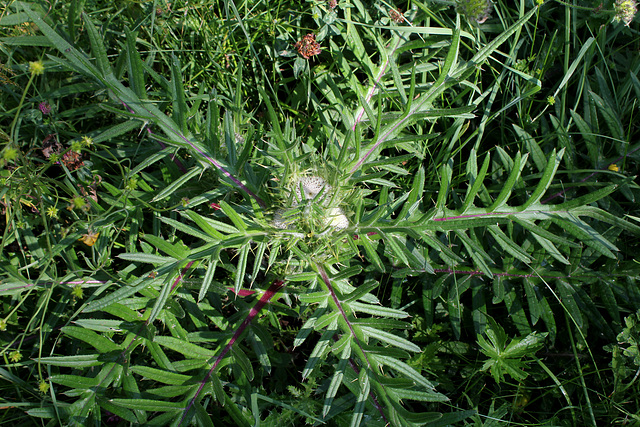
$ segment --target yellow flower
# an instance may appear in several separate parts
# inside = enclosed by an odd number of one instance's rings
[[[6,329],[7,323],[5,319],[0,319],[0,331],[5,331]]]
[[[89,230],[88,233],[82,235],[82,236],[79,240],[81,241],[88,246],[93,246],[96,242],[100,234],[99,232],[96,232]],[[80,292],[82,292],[82,288],[80,288]],[[74,290],[75,292],[75,287]],[[82,296],[81,294],[80,297]]]
[[[76,197],[72,198],[71,203],[68,209],[70,210],[77,209],[83,209],[86,205],[86,201],[83,197],[79,196],[74,196]]]
[[[556,100],[555,101],[555,97],[551,96],[548,96],[546,100],[549,105],[554,105]]]
[[[31,61],[33,62],[29,62],[29,70],[32,75],[41,75],[44,73],[44,69],[45,69],[43,64],[42,61]]]
[[[83,298],[83,290],[81,285],[79,284],[78,284],[74,286],[72,290],[72,294],[74,298],[81,299]]]
[[[57,218],[58,216],[58,209],[55,207],[48,207],[46,211],[47,215],[51,218]]]
[[[615,164],[611,164],[608,166],[608,170],[612,171],[617,172],[619,171],[619,167]]]
[[[48,391],[50,387],[48,383],[43,380],[40,380],[38,384],[38,388],[41,393],[46,394]]]
[[[80,141],[75,141],[71,143],[71,151],[78,153],[80,153],[82,149],[83,145],[84,144]]]
[[[18,150],[15,148],[6,148],[3,153],[3,158],[7,163],[16,159],[18,155]]]
[[[23,357],[20,351],[14,350],[9,354],[9,358],[11,362],[15,363],[19,362],[22,358]]]
[[[127,183],[126,188],[126,189],[132,191],[137,189],[138,185],[138,178],[136,177],[131,177]]]
[[[87,136],[83,136],[81,139],[81,142],[83,146],[88,147],[92,145],[93,144],[93,140],[91,137]]]

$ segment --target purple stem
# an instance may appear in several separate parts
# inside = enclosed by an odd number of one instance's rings
[[[379,403],[373,391],[370,391],[369,395],[373,401],[374,405],[378,410],[382,417],[385,423],[385,425],[390,425],[382,409],[382,407]],[[353,358],[349,358],[348,362],[351,367],[356,373],[358,376],[360,371]]]
[[[171,288],[172,291],[182,280],[183,279],[183,275],[191,266],[194,262],[195,261],[191,261],[183,268],[182,272],[180,272],[178,276],[174,282]]]
[[[266,208],[266,203],[258,196],[252,192],[240,181],[236,178],[219,163],[216,160],[209,156],[196,146],[187,138],[182,133],[170,127],[167,129],[181,139],[195,151],[208,161],[224,175],[256,201],[262,208]],[[155,116],[152,112],[143,107],[140,107],[151,116]],[[120,101],[128,110],[133,111],[124,101],[120,100]],[[151,130],[147,127],[148,133],[153,134]]]
[[[520,212],[486,212],[488,213],[472,214],[455,216],[449,217],[437,218],[433,218],[432,221],[446,221],[451,220],[468,218],[481,217],[495,215],[510,215],[515,214]]]
[[[334,302],[348,327],[352,337],[359,348],[364,358],[370,373],[376,374],[375,372],[357,335],[356,335],[352,325],[347,316],[334,290],[329,278],[324,269],[321,265],[316,263],[316,266],[321,276],[323,281],[327,287]],[[382,408],[374,394],[370,392],[375,407],[380,413],[385,421],[387,421]]]
[[[570,188],[566,188],[552,195],[546,199],[541,202],[543,205],[547,203],[553,199],[562,195]],[[620,161],[624,159],[640,149],[640,146],[627,153],[618,157],[617,159],[612,162],[612,164],[618,163]],[[578,182],[582,183],[585,182],[594,176],[600,173],[605,170],[604,168],[599,171],[595,171]]]
[[[364,99],[364,102],[368,103],[373,96],[382,78],[385,74],[390,62],[393,55],[399,46],[402,39],[398,38],[396,44],[393,48],[389,53],[387,57],[387,61],[383,64],[379,70],[379,73],[372,86],[369,90]],[[352,129],[354,131],[358,123],[362,121],[362,117],[364,116],[365,110],[364,106],[359,109],[356,115]]]
[[[264,292],[260,298],[252,308],[247,316],[240,325],[230,340],[217,358],[213,365],[203,379],[196,393],[187,406],[180,421],[179,426],[183,423],[189,411],[195,402],[213,372],[224,357],[231,349],[233,345],[251,322],[256,316],[284,285],[284,281],[281,280],[277,280]]]
[[[182,173],[186,173],[187,171],[186,167],[182,164],[179,159],[175,158],[173,155],[172,159],[176,165],[180,170]],[[121,101],[120,101],[122,104],[130,113],[135,114],[135,111],[128,106],[125,102]],[[166,146],[162,141],[158,140],[155,141],[160,145],[161,149],[167,148],[166,147]],[[150,135],[153,135],[153,133],[147,124],[145,124],[144,127]]]
[[[385,425],[389,425],[389,423],[383,411],[382,410],[381,406],[378,402],[377,398],[373,392],[374,391],[370,391],[369,395],[374,403],[374,405],[379,411],[385,422]],[[350,366],[359,377],[360,370],[358,366],[356,364],[353,358],[349,357],[348,362]],[[338,341],[338,337],[334,335],[334,341]]]
[[[369,90],[365,97],[364,102],[368,104],[375,92],[382,78],[386,72],[393,55],[398,48],[402,40],[403,39],[398,38],[394,47],[388,54],[387,61],[383,63],[375,80],[372,87]],[[388,130],[385,134],[380,136],[378,140],[356,164],[349,173],[353,174],[364,162],[379,145],[386,140],[386,137],[397,128],[397,126]],[[356,114],[352,128],[354,132],[357,124],[361,122],[365,112],[365,109],[363,105]]]
[[[187,171],[186,167],[182,164],[182,162],[178,159],[174,156],[172,156],[172,159],[177,166],[180,170],[181,172],[186,173]],[[167,148],[166,147],[166,145],[161,141],[156,139],[157,143],[160,145],[161,149]],[[154,135],[154,134],[151,130],[146,124],[145,126],[147,131],[150,136]]]

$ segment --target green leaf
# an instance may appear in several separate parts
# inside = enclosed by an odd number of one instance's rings
[[[143,253],[123,253],[118,255],[119,258],[130,261],[136,262],[147,263],[157,265],[168,264],[176,261],[176,258]]]
[[[409,217],[411,212],[414,208],[414,206],[422,197],[424,191],[425,177],[425,172],[423,167],[421,166],[418,170],[413,181],[409,196],[406,201],[401,212],[398,215],[397,219],[404,219]]]
[[[237,230],[242,231],[246,231],[247,227],[244,221],[239,214],[237,214],[233,208],[229,204],[224,201],[220,201],[220,206],[222,210],[229,218],[233,223]]]
[[[434,389],[433,385],[427,380],[421,376],[419,372],[407,364],[395,358],[380,354],[370,355],[370,357],[379,363],[395,370],[399,374],[414,381],[418,384],[430,390]]]
[[[253,325],[251,330],[247,337],[257,357],[261,367],[268,374],[270,374],[272,365],[267,350],[268,345],[271,349],[273,346],[273,341],[267,331],[256,325]]]
[[[179,260],[183,259],[187,257],[189,252],[185,245],[181,242],[174,244],[170,243],[164,239],[159,237],[152,234],[146,234],[142,236],[150,245],[158,249],[173,258]]]
[[[99,318],[97,319],[79,319],[74,321],[73,323],[85,329],[88,329],[99,332],[123,332],[123,329],[121,328],[122,320],[118,320],[106,319]]]
[[[323,359],[325,354],[329,351],[329,345],[333,337],[336,333],[337,325],[337,321],[334,320],[328,327],[326,331],[322,335],[311,353],[303,370],[302,374],[302,378],[305,379],[311,374],[318,365],[319,362]]]
[[[172,180],[172,182],[156,195],[151,201],[152,203],[157,201],[162,200],[172,195],[181,187],[185,184],[192,178],[203,173],[204,168],[198,165],[194,167],[189,171],[183,174],[176,179]]]
[[[249,253],[251,249],[251,244],[252,243],[248,242],[241,247],[238,252],[239,258],[236,267],[235,279],[234,284],[234,293],[238,294],[244,283],[247,264]]]
[[[360,328],[365,335],[365,336],[385,342],[394,346],[408,351],[417,352],[421,351],[420,347],[403,338],[388,332],[372,327],[361,325],[359,325]]]
[[[187,125],[187,119],[189,115],[189,110],[186,104],[185,95],[184,97],[185,90],[183,86],[183,80],[180,61],[176,56],[172,55],[171,66],[171,84],[170,86],[173,103],[173,118],[179,129],[185,136],[188,132]]]
[[[513,189],[520,177],[521,172],[526,164],[528,154],[521,156],[520,152],[518,152],[513,162],[514,163],[510,174],[506,182],[502,185],[502,189],[492,205],[488,208],[488,212],[493,212],[502,207],[507,201],[511,194]],[[501,150],[499,146],[498,148],[499,152]]]
[[[564,153],[564,149],[561,149],[556,156],[555,150],[553,150],[542,176],[536,188],[529,198],[520,208],[524,212],[528,207],[538,203],[548,189],[562,159]]]
[[[108,128],[102,132],[93,137],[94,143],[100,143],[104,142],[109,141],[117,137],[125,134],[136,128],[140,127],[141,124],[142,123],[136,120],[128,120],[121,123],[113,125]],[[96,85],[91,85],[90,90],[97,90]],[[77,90],[73,92],[77,93]]]
[[[528,133],[520,127],[513,123],[512,125],[519,140],[523,142],[525,146],[537,168],[541,172],[546,170],[548,165],[547,159],[538,142]]]
[[[493,274],[487,262],[493,263],[492,258],[487,254],[479,243],[472,238],[466,235],[465,231],[459,230],[461,231],[456,231],[456,235],[462,242],[467,252],[481,271],[486,274],[489,278],[493,278]],[[469,232],[473,233],[473,229]]]
[[[404,399],[427,402],[442,402],[450,400],[445,396],[439,393],[433,392],[426,392],[417,390],[413,390],[408,388],[393,388],[395,389],[390,389],[390,393],[397,399]]]
[[[325,397],[322,414],[325,418],[330,411],[337,392],[341,385],[345,370],[351,354],[351,347],[346,345],[340,356],[340,360],[333,374],[328,388]]]
[[[98,31],[91,20],[88,15],[83,13],[83,17],[91,45],[91,50],[95,58],[98,71],[100,75],[105,76],[112,74],[112,73],[107,54],[103,41],[103,36]]]
[[[583,315],[578,302],[580,298],[577,293],[569,282],[562,280],[556,280],[556,288],[561,299],[562,304],[577,327],[581,329],[584,325]]]
[[[53,375],[49,377],[49,381],[58,384],[75,389],[81,389],[85,390],[90,388],[95,387],[99,384],[99,379],[94,377],[94,378],[82,376],[74,375]]]
[[[139,398],[135,399],[114,398],[109,401],[115,405],[130,409],[155,412],[174,412],[184,410],[184,404],[180,402],[171,402],[162,400],[142,399]]]
[[[61,329],[61,331],[73,338],[86,342],[97,350],[102,353],[107,353],[111,351],[119,351],[123,350],[122,346],[117,344],[105,337],[91,330],[74,326],[66,326]]]
[[[516,258],[527,264],[531,263],[533,259],[518,245],[501,230],[497,225],[491,225],[486,228],[494,238],[500,247],[506,252],[510,254]]]
[[[353,415],[351,419],[350,427],[356,427],[360,426],[364,413],[365,407],[366,402],[369,397],[370,387],[370,380],[369,376],[368,369],[361,369],[358,380],[359,389],[359,393],[357,396],[356,403],[353,409]]]
[[[435,209],[438,211],[443,211],[446,206],[447,199],[450,189],[451,185],[452,169],[453,164],[450,159],[446,164],[442,166],[439,175],[440,183],[440,187],[438,192],[438,196],[436,202]]]
[[[476,154],[475,149],[470,152],[470,158],[467,164],[467,177],[471,185],[468,189],[463,206],[460,213],[464,213],[472,206],[476,196],[482,187],[484,179],[488,170],[490,163],[490,156],[488,152],[486,155],[480,170],[476,175],[476,169],[477,165],[476,160]]]
[[[160,219],[162,222],[172,227],[176,230],[205,241],[206,242],[212,242],[217,240],[209,235],[191,226],[179,221],[167,217],[161,216]],[[173,256],[177,255],[165,251],[165,253],[169,253]],[[186,251],[183,256],[186,256]],[[146,238],[148,235],[143,236]]]
[[[157,297],[151,310],[149,313],[147,321],[152,324],[164,309],[166,304],[170,297],[173,289],[173,285],[175,281],[168,278],[168,280],[165,280],[158,296]],[[169,319],[165,319],[166,324],[170,324]],[[179,278],[182,274],[177,272],[176,274]]]
[[[593,91],[589,91],[589,96],[594,102],[605,121],[611,133],[612,137],[620,141],[625,141],[624,130],[622,123],[620,122],[619,113],[615,111],[614,106],[611,105]]]
[[[29,15],[23,12],[14,13],[5,15],[0,18],[0,26],[7,26],[11,27],[19,25],[26,23],[29,19]]]
[[[134,365],[129,367],[128,370],[147,379],[153,380],[164,384],[173,385],[184,385],[190,382],[194,382],[192,377],[190,376],[151,367]]]
[[[373,315],[377,316],[397,318],[405,318],[409,316],[407,312],[383,306],[374,306],[374,305],[357,302],[353,301],[348,305],[355,311]]]
[[[165,336],[157,336],[152,340],[156,343],[162,346],[170,349],[182,354],[186,357],[196,359],[208,359],[215,356],[215,352],[196,345],[173,337]]]
[[[188,210],[181,213],[186,216],[193,221],[207,234],[215,239],[219,239],[220,240],[224,238],[224,235],[220,233],[236,233],[238,230],[233,227],[218,221],[208,218],[202,216],[190,210]]]
[[[380,258],[377,253],[376,249],[374,248],[371,240],[368,235],[365,234],[359,235],[358,244],[364,247],[366,253],[369,261],[373,263],[379,272],[383,272],[385,271],[384,267]]]
[[[584,222],[571,214],[560,216],[551,216],[550,219],[569,233],[577,238],[587,245],[603,255],[612,259],[616,259],[616,256],[612,252],[612,250],[618,250],[615,246]]]
[[[44,364],[48,365],[64,367],[69,367],[77,369],[95,366],[100,366],[104,364],[105,360],[99,360],[101,354],[88,354],[90,355],[66,356],[59,356],[43,357],[39,358],[39,361]]]
[[[126,52],[127,68],[130,85],[136,95],[141,99],[146,99],[146,92],[144,74],[144,69],[141,57],[136,45],[136,33],[132,32],[129,28],[125,27],[126,41]]]
[[[21,46],[44,47],[53,47],[52,43],[47,37],[43,36],[15,36],[11,37],[0,37],[0,43],[7,46]],[[2,17],[7,19],[7,16]]]

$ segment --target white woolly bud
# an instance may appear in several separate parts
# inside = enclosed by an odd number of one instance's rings
[[[327,212],[325,219],[325,225],[333,228],[338,231],[348,228],[349,224],[348,218],[344,214],[343,210],[340,208],[330,208]]]
[[[291,219],[288,219],[284,217],[284,215],[286,211],[285,209],[279,209],[274,213],[273,226],[280,229],[287,229],[291,223]]]
[[[309,177],[305,177],[296,182],[295,193],[296,191],[297,198],[294,202],[295,206],[298,201],[311,200],[313,199],[324,189],[321,199],[326,200],[326,196],[330,193],[332,187],[327,184],[325,180],[317,176],[313,176]],[[301,195],[300,188],[302,188],[302,193]]]

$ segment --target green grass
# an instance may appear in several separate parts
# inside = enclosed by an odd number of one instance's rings
[[[613,3],[595,9],[587,2],[496,0],[487,19],[452,1],[364,2],[357,0],[330,2],[94,2],[76,0],[49,4],[10,2],[0,10],[0,200],[2,204],[0,275],[1,422],[23,425],[432,425],[640,425],[638,377],[640,357],[639,189],[635,182],[640,154],[637,102],[640,91],[637,22],[617,22]]]

